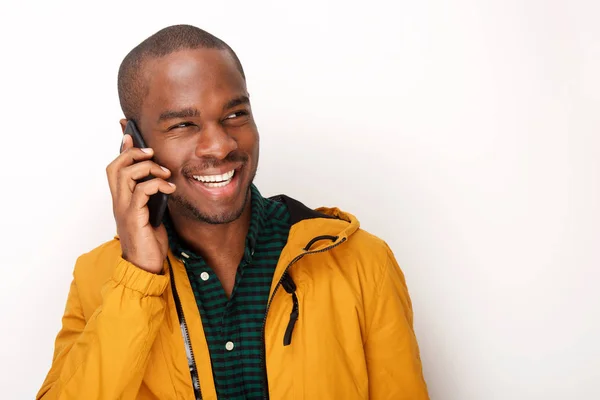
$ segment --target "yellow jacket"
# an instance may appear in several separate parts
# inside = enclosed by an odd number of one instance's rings
[[[428,399],[417,343],[413,330],[413,311],[404,278],[387,243],[361,229],[355,217],[336,208],[310,210],[292,199],[284,198],[294,221],[274,274],[264,332],[267,377],[270,399],[346,400],[363,399],[417,400]],[[217,400],[209,353],[196,303],[183,263],[170,252],[163,276],[149,273],[122,259],[119,241],[117,237],[77,259],[60,332],[56,339],[52,365],[36,399],[125,399],[190,399]],[[292,287],[287,283],[285,271],[293,280]],[[194,390],[193,380],[199,388]]]

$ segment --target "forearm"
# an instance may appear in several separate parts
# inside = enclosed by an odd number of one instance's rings
[[[79,332],[77,320],[80,314],[78,304],[71,304],[71,312],[68,304],[63,323],[63,328],[57,339],[57,347],[61,350],[56,354],[52,368],[38,395],[37,399],[112,399],[119,398],[133,387],[139,387],[144,371],[149,352],[164,316],[165,304],[162,295],[168,284],[168,277],[155,275],[142,270],[125,261],[121,261],[115,270],[113,277],[105,285],[102,292],[103,302],[88,321],[78,324],[83,327]],[[77,300],[77,293],[69,293],[69,303]],[[72,287],[71,292],[78,290]]]

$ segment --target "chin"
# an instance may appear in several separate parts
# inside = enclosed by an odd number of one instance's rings
[[[197,204],[199,199],[193,199],[196,201],[190,201],[184,197],[180,196],[175,193],[170,196],[170,201],[179,214],[191,219],[212,225],[227,224],[235,221],[241,217],[249,202],[250,184],[247,184],[247,189],[242,192],[236,201],[231,204],[221,205]]]

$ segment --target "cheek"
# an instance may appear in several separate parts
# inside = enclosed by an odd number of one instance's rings
[[[186,145],[184,144],[169,143],[168,145],[162,145],[160,150],[155,150],[155,161],[160,165],[167,168],[171,171],[172,176],[175,176],[180,169],[182,165],[186,159]]]
[[[255,155],[258,150],[259,140],[259,136],[256,127],[252,126],[244,130],[237,135],[237,141],[239,146],[241,150],[251,155]]]

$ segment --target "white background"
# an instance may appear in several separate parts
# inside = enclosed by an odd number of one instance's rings
[[[265,196],[285,192],[312,206],[338,206],[356,215],[364,228],[389,241],[405,273],[414,304],[415,325],[432,400],[600,399],[600,136],[600,3],[596,1],[505,0],[335,1],[167,1],[155,2],[43,2],[3,1],[0,6],[1,185],[2,227],[0,363],[0,383],[2,399],[32,399],[48,371],[76,256],[112,238],[115,231],[104,167],[117,155],[121,137],[116,81],[117,68],[127,52],[150,34],[170,24],[190,22],[226,40],[237,52],[246,70],[254,112],[261,132],[261,160],[257,184]]]

